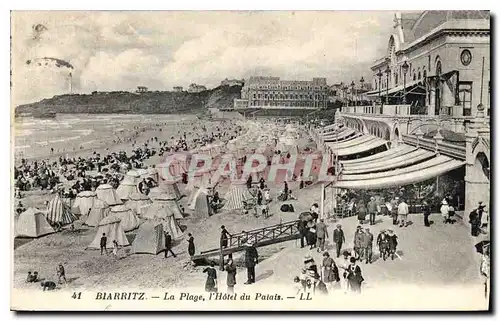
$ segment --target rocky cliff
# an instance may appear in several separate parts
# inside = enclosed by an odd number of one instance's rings
[[[240,98],[241,86],[220,86],[215,88],[197,93],[181,92],[172,92],[154,91],[141,93],[121,92],[94,92],[91,94],[72,94],[56,96],[33,103],[24,105],[17,106],[15,111],[16,115],[44,112],[69,113],[118,113],[151,114],[192,113],[196,114],[205,113],[208,108],[230,108],[233,104],[233,98]]]

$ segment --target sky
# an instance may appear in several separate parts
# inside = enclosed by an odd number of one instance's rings
[[[58,95],[69,93],[69,73],[71,73],[72,93],[89,93],[93,91],[134,91],[137,86],[147,86],[151,90],[172,90],[173,85],[187,88],[192,82],[213,88],[226,78],[247,78],[251,76],[275,76],[291,80],[306,80],[316,77],[326,77],[329,84],[356,81],[362,77],[370,79],[370,64],[384,55],[393,24],[394,12],[388,11],[231,11],[178,11],[134,12],[106,11],[84,12],[46,12],[14,12],[12,16],[12,97],[14,106]],[[57,58],[70,64],[62,65],[43,57]]]

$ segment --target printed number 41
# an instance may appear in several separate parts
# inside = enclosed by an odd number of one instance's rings
[[[74,299],[81,299],[81,292],[75,293],[77,292],[74,292],[71,298]]]

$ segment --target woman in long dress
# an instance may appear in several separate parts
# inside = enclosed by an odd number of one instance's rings
[[[351,257],[350,262],[350,264],[348,268],[348,275],[347,277],[349,284],[350,289],[354,292],[360,293],[361,291],[361,285],[364,280],[361,270],[358,264],[356,259]]]
[[[115,240],[113,240],[113,255],[117,256],[118,252],[118,242]]]
[[[237,269],[235,265],[234,264],[232,257],[230,257],[226,266],[225,269],[227,273],[227,292],[230,293],[234,293],[234,287],[236,284],[236,279]]]
[[[217,292],[217,273],[215,267],[215,262],[212,261],[210,264],[210,267],[205,268],[202,273],[207,273],[207,277],[205,285],[205,290],[208,292]]]
[[[191,233],[188,233],[188,253],[191,257],[192,256],[195,254],[195,249],[194,238]]]
[[[445,224],[449,222],[449,215],[448,217],[449,212],[448,201],[447,203],[446,199],[443,199],[441,203],[440,211],[442,215],[443,219],[443,221]]]
[[[363,201],[360,201],[357,207],[358,215],[359,224],[363,224],[366,218],[367,211],[365,205]]]
[[[322,263],[323,271],[323,282],[331,289],[333,286],[334,282],[339,282],[340,280],[339,275],[339,271],[334,261],[330,256],[328,252],[325,252],[323,255],[324,258]]]
[[[339,267],[340,275],[340,279],[341,287],[345,294],[346,293],[347,293],[349,287],[349,283],[347,278],[348,276],[348,270],[350,263],[349,257],[352,255],[348,251],[344,251],[343,253],[343,257],[340,261],[338,267]]]
[[[307,227],[308,229],[306,239],[307,237],[307,243],[310,247],[310,249],[313,249],[315,246],[317,237],[316,232],[316,225],[313,223],[315,222],[310,221],[309,223],[308,221]]]

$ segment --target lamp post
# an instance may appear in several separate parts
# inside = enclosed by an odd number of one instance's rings
[[[378,95],[379,101],[382,105],[381,94],[381,78],[383,75],[383,74],[379,68],[378,74],[377,72],[376,76],[378,77]]]
[[[385,71],[386,75],[386,104],[389,105],[389,98],[388,94],[389,88],[389,77],[391,70],[389,66],[388,65]]]
[[[407,64],[407,59],[405,58],[402,66],[403,76],[403,96],[402,103],[403,105],[406,104],[406,75],[408,71],[409,67],[408,62]]]
[[[344,97],[346,101],[346,106],[349,106],[348,95],[347,97],[348,86],[346,85],[344,85],[343,89],[344,93]]]
[[[354,106],[358,105],[356,104],[355,95],[355,84],[353,80],[351,83],[351,91],[353,103]]]
[[[361,77],[360,82],[361,91],[361,95],[363,94],[364,84],[364,79],[365,78]]]

